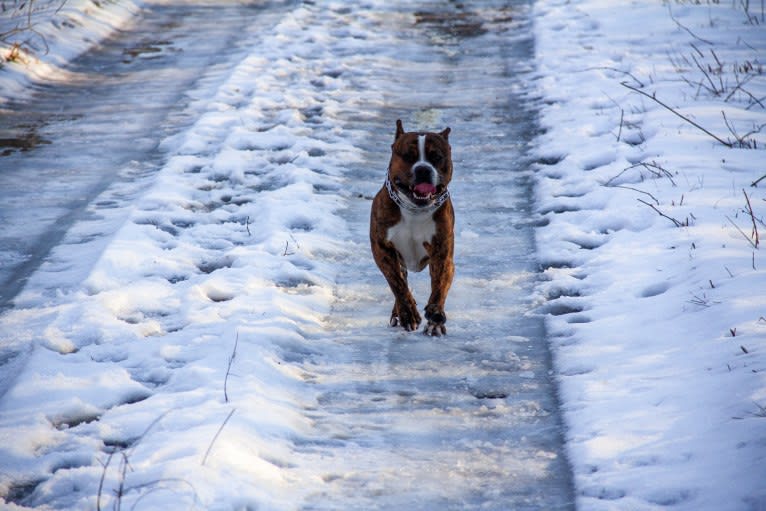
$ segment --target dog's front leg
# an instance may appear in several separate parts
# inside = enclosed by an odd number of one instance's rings
[[[373,251],[374,259],[387,281],[395,299],[390,321],[391,326],[401,326],[408,331],[414,331],[419,327],[421,320],[415,300],[410,291],[407,280],[407,274],[399,254],[391,243],[387,241],[377,242]]]
[[[438,336],[446,334],[446,329],[445,325],[447,318],[444,307],[449,289],[451,285],[454,273],[454,265],[451,259],[446,259],[441,262],[437,263],[438,257],[435,261],[433,258],[430,266],[431,286],[431,294],[427,305],[425,309],[425,316],[428,322],[424,332],[428,335]]]
[[[452,233],[453,227],[452,217],[450,213],[440,224],[432,243],[426,243],[425,247],[430,256],[429,268],[431,280],[431,294],[425,310],[425,316],[428,321],[424,333],[428,335],[437,336],[446,334],[446,328],[445,324],[447,319],[444,307],[446,300],[454,275],[454,264],[453,260],[454,246]],[[451,204],[447,204],[446,208],[451,214]],[[445,236],[446,231],[449,235]]]

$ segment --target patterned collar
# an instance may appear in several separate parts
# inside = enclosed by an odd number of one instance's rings
[[[411,212],[420,213],[428,213],[433,212],[440,208],[450,197],[450,192],[446,189],[439,195],[435,199],[433,203],[425,206],[418,206],[408,201],[404,201],[394,188],[394,187],[389,178],[387,177],[385,182],[385,186],[391,199],[401,208],[403,208]]]

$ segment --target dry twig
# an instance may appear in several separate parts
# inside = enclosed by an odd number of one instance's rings
[[[675,18],[669,4],[668,6],[668,11],[671,18],[676,24],[680,28],[687,32],[694,38],[709,45],[713,45],[713,42],[702,38],[693,33],[691,30],[682,24]]]
[[[757,149],[757,144],[755,139],[747,139],[755,134],[760,133],[763,128],[766,127],[766,124],[758,126],[754,126],[754,129],[747,133],[740,136],[735,130],[733,126],[729,121],[724,111],[721,111],[725,124],[737,142],[738,147],[749,149]]]
[[[683,223],[674,218],[667,215],[661,211],[656,207],[654,205],[647,202],[639,198],[638,201],[650,207],[661,216],[671,221],[677,227],[681,227],[688,226],[688,218],[686,223]]]
[[[115,453],[113,452],[109,454],[109,455],[106,461],[103,465],[103,469],[99,483],[97,495],[97,511],[101,511],[101,498],[103,487],[104,481],[106,476],[107,470]]]
[[[645,84],[629,72],[613,67],[607,66],[596,66],[594,67],[590,67],[585,69],[586,71],[595,70],[606,70],[616,72],[628,76],[635,81],[638,87],[644,87]]]
[[[0,34],[0,41],[5,42],[11,45],[11,51],[4,60],[10,61],[18,57],[20,48],[28,45],[29,40],[20,42],[18,41],[11,41],[10,38],[29,32],[38,37],[42,42],[45,47],[44,53],[48,53],[50,48],[46,39],[35,27],[36,23],[32,20],[35,9],[35,0],[30,0],[27,2],[21,2],[16,12],[21,13],[26,9],[24,14],[25,22],[16,26],[12,29]],[[62,0],[53,13],[57,15],[61,11],[68,0]]]
[[[623,185],[622,185],[614,185],[614,187],[621,188],[633,191],[644,194],[648,196],[655,202],[658,207],[660,204],[659,200],[652,194],[648,192],[632,187]]]
[[[677,116],[710,136],[720,143],[730,148],[735,147],[732,143],[724,140],[719,137],[697,123],[666,104],[655,97],[655,95],[645,92],[622,81],[623,86],[648,98],[654,101]]]
[[[114,504],[115,509],[119,509],[121,505],[121,499],[124,492],[124,486],[126,474],[130,464],[129,462],[130,456],[137,446],[153,427],[161,421],[170,411],[169,409],[152,421],[138,438],[133,443],[131,447],[116,450],[110,453],[106,461],[103,465],[103,469],[99,485],[97,497],[97,511],[101,511],[101,497],[103,489],[103,484],[110,464],[115,454],[119,452],[121,457],[120,468],[120,478],[119,487],[115,492],[117,499]]]
[[[225,419],[214,436],[205,454],[201,463],[204,466],[209,455],[212,449],[214,444],[224,428],[236,410],[234,407],[230,412]]]
[[[621,138],[622,131],[624,120],[624,111],[625,110],[621,109],[621,115],[619,129],[617,136],[617,142],[619,142]]]
[[[675,188],[676,184],[672,177],[672,173],[655,162],[639,162],[625,168],[619,173],[605,182],[603,186],[612,186],[611,182],[617,179],[629,170],[639,167],[643,167],[657,178],[664,177],[668,178]]]
[[[749,244],[755,248],[758,248],[753,241],[732,219],[727,215],[725,217],[740,233],[747,240]]]
[[[746,200],[747,208],[746,212],[749,213],[752,223],[753,227],[752,231],[751,236],[754,240],[753,246],[757,249],[759,246],[759,235],[755,216],[748,196],[744,189],[742,190]]]
[[[227,371],[226,371],[224,383],[224,392],[225,402],[228,403],[229,401],[227,389],[227,385],[229,376],[231,371],[231,368],[236,356],[238,344],[238,331],[236,334],[234,346],[231,354],[228,361]]]

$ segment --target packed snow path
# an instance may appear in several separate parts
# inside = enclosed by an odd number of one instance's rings
[[[535,133],[535,116],[522,97],[524,72],[529,70],[533,50],[524,10],[486,4],[474,11],[427,4],[418,5],[417,26],[401,25],[397,34],[402,46],[395,66],[379,66],[367,77],[383,87],[383,104],[369,119],[350,120],[354,128],[367,136],[365,160],[352,176],[350,207],[344,213],[354,245],[348,258],[340,261],[338,299],[330,317],[329,330],[316,347],[320,354],[312,371],[321,390],[317,410],[310,415],[319,429],[334,437],[331,445],[297,447],[320,467],[338,455],[351,461],[352,470],[326,471],[327,488],[313,500],[310,509],[569,509],[572,501],[567,464],[561,455],[561,435],[541,318],[526,317],[535,274],[534,247],[530,223],[530,184],[524,147]],[[392,137],[392,119],[407,119],[405,129],[451,127],[456,178],[452,187],[457,218],[457,276],[448,301],[448,337],[432,339],[388,329],[385,324],[392,297],[366,252],[370,195],[380,187]],[[424,274],[409,275],[421,307],[429,293],[429,278]]]
[[[531,290],[536,280],[527,145],[536,132],[535,115],[525,94],[533,51],[527,5],[488,1],[468,7],[423,3],[370,2],[358,7],[305,5],[272,19],[274,26],[243,38],[252,47],[204,89],[208,95],[169,115],[191,116],[189,128],[163,142],[159,173],[144,168],[140,182],[119,196],[123,181],[97,191],[2,319],[7,363],[0,414],[0,495],[20,506],[239,509],[572,509],[574,500],[541,318],[529,314]],[[392,298],[370,255],[366,233],[371,195],[381,186],[397,117],[410,129],[439,129],[451,125],[455,172],[452,190],[457,214],[456,279],[447,304],[449,336],[436,339],[387,327]],[[413,290],[422,307],[429,285],[424,275],[414,275]],[[113,213],[98,210],[114,194]],[[98,260],[81,256],[87,249],[99,249]]]

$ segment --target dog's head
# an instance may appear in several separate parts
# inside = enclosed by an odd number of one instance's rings
[[[452,176],[452,169],[451,148],[448,141],[449,127],[439,133],[431,132],[405,132],[401,120],[397,120],[395,140],[392,146],[392,154],[389,166],[389,180],[400,197],[417,207],[425,207],[431,205],[447,188]]]

